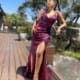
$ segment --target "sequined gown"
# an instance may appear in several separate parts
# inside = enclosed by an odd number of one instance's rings
[[[51,34],[50,30],[51,32],[51,27],[57,19],[57,16],[55,15],[51,16],[53,17],[48,18],[46,11],[42,14],[42,15],[39,22],[36,24],[37,31],[35,32],[33,32],[32,40],[31,44],[30,53],[29,51],[28,61],[26,69],[26,73],[27,75],[26,76],[30,78],[32,79],[30,80],[33,80],[33,77],[35,66],[36,53],[37,47],[40,43],[40,42],[44,41],[46,46],[47,46],[48,43],[50,39],[50,32]],[[50,80],[51,76],[51,73],[49,68],[47,67],[45,57],[45,51],[44,51],[42,64],[41,65],[39,75],[39,80]]]

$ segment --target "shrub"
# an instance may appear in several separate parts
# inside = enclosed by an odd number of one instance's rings
[[[20,33],[26,33],[27,32],[27,28],[23,26],[19,26],[17,29],[17,32]]]
[[[76,52],[68,51],[63,51],[62,53],[63,55],[73,57],[79,60],[80,60],[80,52]]]

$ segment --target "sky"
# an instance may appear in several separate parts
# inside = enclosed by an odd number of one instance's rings
[[[20,6],[18,5],[20,5],[26,0],[0,0],[1,5],[4,11],[8,13],[15,13],[16,12],[18,7]]]
[[[17,11],[18,7],[26,0],[0,0],[0,3],[5,13],[11,13],[9,14],[13,13],[17,13]],[[30,12],[31,14],[31,12],[28,8],[26,12],[28,21],[32,21],[31,16]]]
[[[26,0],[0,0],[0,3],[4,11],[4,12],[9,13],[17,13],[17,11],[18,7]],[[32,14],[32,13],[29,8],[28,10],[27,8],[26,12],[27,16],[27,20],[31,22],[32,20],[31,16]],[[80,23],[80,19],[79,17],[78,23]]]

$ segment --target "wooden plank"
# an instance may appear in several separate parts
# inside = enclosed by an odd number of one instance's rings
[[[12,39],[13,41],[13,47],[14,51],[13,49],[14,53],[14,57],[15,61],[16,72],[15,70],[16,74],[16,80],[24,80],[24,77],[18,74],[17,71],[20,66],[21,68],[21,62],[22,62],[24,62],[20,60],[24,60],[20,57],[21,56],[19,55],[24,56],[20,54],[19,50],[20,45],[21,46],[20,42],[15,42],[13,39],[15,39],[15,38],[13,35],[14,38]],[[18,44],[19,46],[17,46]],[[21,49],[20,50],[21,52]],[[24,63],[22,63],[22,64],[23,64]]]
[[[16,69],[15,64],[14,51],[14,45],[15,45],[13,41],[11,40],[10,39],[11,44],[10,42],[10,70],[9,79],[12,80],[16,80]]]
[[[3,62],[4,64],[4,58],[5,56],[4,51],[4,47],[3,49],[4,45],[2,39],[1,39],[0,40],[0,46],[1,44],[0,49],[0,77],[1,79],[2,67]],[[1,37],[0,35],[0,39]]]
[[[21,47],[19,46],[23,46],[19,44],[21,43],[17,44],[18,52],[20,58],[21,66],[26,66],[26,62],[24,58],[23,53],[21,50]]]
[[[26,47],[27,43],[25,41],[21,41],[21,45],[20,48],[23,53],[23,56],[27,64],[28,54],[29,53]]]
[[[8,39],[6,40],[4,40],[4,44],[7,45],[8,47],[6,49],[6,46],[5,46],[3,50],[4,50],[4,55],[5,53],[4,57],[5,55],[4,59],[3,68],[1,79],[2,80],[8,80],[9,78],[8,69],[9,71],[9,41],[7,34],[6,36],[4,37]],[[8,44],[7,44],[7,43],[8,43]]]
[[[20,59],[17,46],[16,47],[17,42],[13,43],[15,44],[14,52],[15,54],[15,58],[16,70],[16,80],[25,80],[24,77],[19,74],[19,68],[21,65]]]

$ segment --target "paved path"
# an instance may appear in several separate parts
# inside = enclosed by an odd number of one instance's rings
[[[55,63],[54,70],[56,70],[56,71],[63,79],[64,80],[80,80],[80,61],[76,59],[70,57],[59,55],[55,55],[54,61]]]

